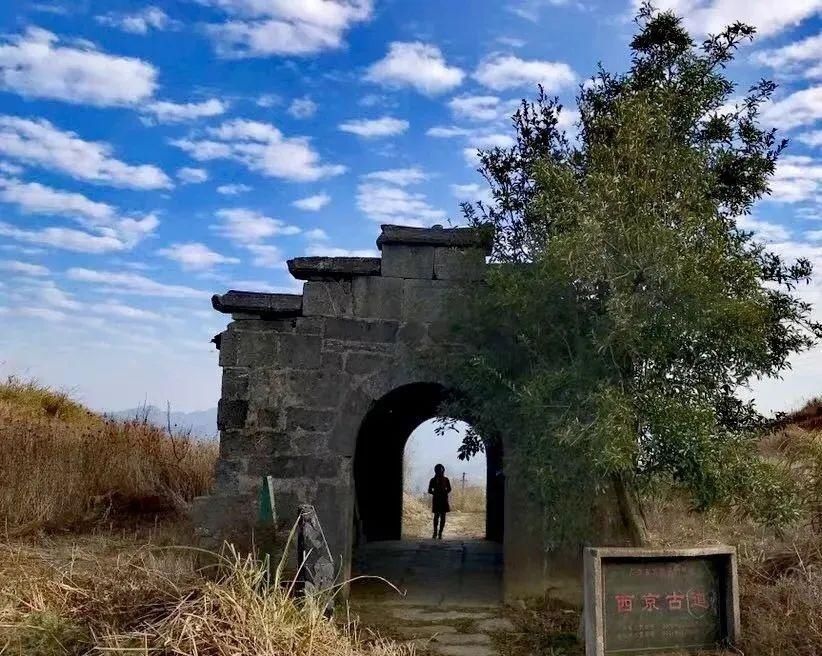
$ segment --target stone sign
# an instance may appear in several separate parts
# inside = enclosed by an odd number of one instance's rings
[[[739,639],[739,612],[735,549],[726,546],[701,549],[658,550],[623,548],[586,548],[584,563],[585,587],[585,631],[587,656],[604,656],[610,654],[641,654],[660,653],[676,650],[699,650],[732,645]]]

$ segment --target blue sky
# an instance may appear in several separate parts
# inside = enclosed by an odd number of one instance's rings
[[[183,0],[156,3],[100,1],[21,1],[0,6],[0,374],[15,373],[71,390],[95,408],[118,409],[146,401],[188,411],[216,405],[220,370],[210,338],[225,326],[225,318],[210,310],[209,295],[231,288],[299,292],[285,269],[285,259],[306,254],[372,255],[380,223],[433,224],[459,220],[458,201],[482,198],[485,189],[473,165],[476,148],[510,143],[509,114],[521,97],[532,97],[539,81],[570,107],[562,122],[573,132],[575,88],[602,63],[612,71],[626,68],[635,0],[484,0],[441,2],[358,0]],[[774,195],[744,223],[788,256],[804,255],[822,265],[822,0],[668,0],[699,37],[737,18],[758,25],[762,37],[743,50],[731,73],[743,86],[764,75],[782,85],[764,117],[794,141],[774,182]],[[822,364],[821,350],[797,358],[794,373],[753,390],[765,410],[786,407],[822,390],[814,376]],[[810,301],[822,301],[822,284],[801,290]]]

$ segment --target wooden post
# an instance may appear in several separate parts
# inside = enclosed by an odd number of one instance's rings
[[[316,512],[312,505],[300,505],[300,512],[297,531],[297,564],[299,568],[296,589],[302,596],[327,595],[325,611],[330,614],[331,610],[331,590],[335,580],[335,575],[333,559]]]

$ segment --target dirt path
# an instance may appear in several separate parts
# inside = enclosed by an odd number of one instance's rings
[[[496,656],[502,653],[498,646],[506,642],[506,635],[515,632],[514,624],[504,616],[501,582],[501,553],[499,545],[482,540],[424,540],[417,539],[372,544],[360,549],[356,558],[356,574],[384,577],[392,582],[402,593],[392,589],[383,582],[372,579],[355,583],[352,587],[352,609],[366,626],[371,626],[382,634],[413,643],[421,652],[446,656]]]

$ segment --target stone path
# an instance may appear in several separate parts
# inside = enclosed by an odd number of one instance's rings
[[[400,591],[394,590],[384,582],[371,579],[355,581],[352,587],[351,606],[364,625],[373,627],[382,634],[412,643],[420,652],[448,656],[497,656],[500,652],[497,645],[505,643],[505,634],[515,632],[515,626],[502,614],[501,551],[499,545],[481,540],[406,540],[371,544],[359,549],[355,557],[355,575],[382,577],[392,582]]]

